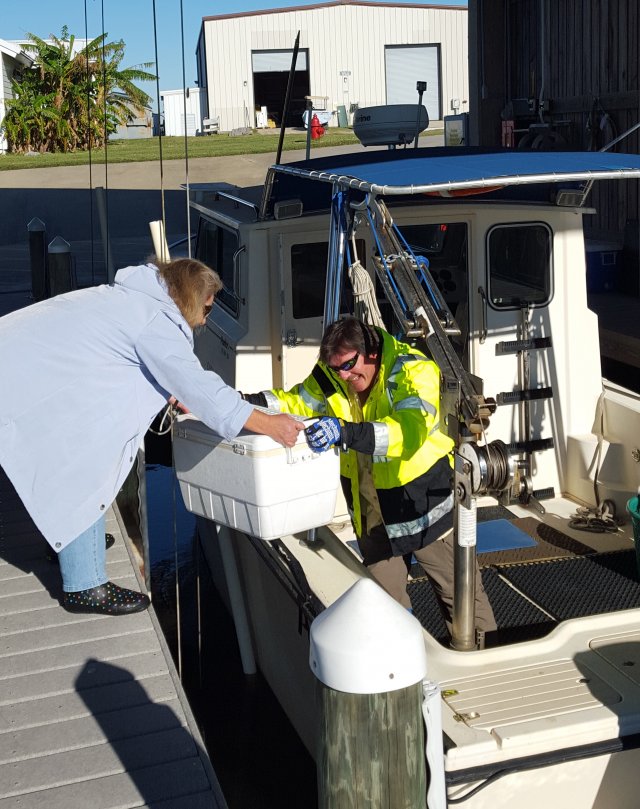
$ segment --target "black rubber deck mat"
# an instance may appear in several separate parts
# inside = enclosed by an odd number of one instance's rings
[[[496,505],[477,507],[477,522],[484,522],[499,519],[504,519],[511,520],[515,519],[515,514],[501,504],[496,504]]]
[[[512,524],[536,540],[536,546],[483,553],[478,555],[478,560],[481,567],[495,566],[541,560],[546,560],[572,556],[595,554],[592,548],[538,520],[534,517],[512,519]]]
[[[494,612],[498,629],[498,633],[491,633],[494,637],[487,637],[487,646],[495,646],[513,642],[521,642],[545,635],[557,624],[500,578],[497,570],[490,568],[482,571],[483,583]],[[407,589],[415,616],[426,630],[441,643],[448,645],[449,636],[444,619],[430,582],[427,577],[409,582]]]
[[[575,557],[500,568],[500,574],[510,581],[514,586],[542,608],[555,617],[558,621],[595,614],[600,614],[640,607],[640,584],[638,580],[635,550],[597,554],[587,557]]]
[[[428,578],[424,577],[408,582],[407,590],[415,616],[428,633],[441,643],[448,645],[449,635],[442,613],[431,584]]]

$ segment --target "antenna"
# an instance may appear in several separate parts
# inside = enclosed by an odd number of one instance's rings
[[[416,124],[416,132],[414,144],[414,148],[418,148],[418,140],[420,131],[419,127],[421,115],[422,101],[423,94],[427,88],[427,82],[422,81],[418,81],[416,85],[416,89],[418,93],[417,119]]]
[[[280,133],[276,159],[276,164],[280,163],[285,131],[285,124],[288,113],[293,82],[299,46],[300,35],[300,31],[298,31],[293,50],[291,66],[288,79],[284,103]]]

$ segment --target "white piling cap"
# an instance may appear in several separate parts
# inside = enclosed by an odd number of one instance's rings
[[[310,633],[310,667],[317,678],[329,688],[347,693],[373,694],[399,690],[422,681],[427,675],[427,662],[422,627],[414,617],[372,580],[363,577],[312,622]]]

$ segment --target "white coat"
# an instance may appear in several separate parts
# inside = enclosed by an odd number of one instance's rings
[[[236,437],[253,409],[213,371],[205,371],[194,354],[192,331],[151,264],[119,270],[113,286],[103,285],[54,297],[0,318],[0,463],[38,528],[57,552],[93,524],[114,500],[131,467],[150,423],[172,394],[208,426],[226,438]]]

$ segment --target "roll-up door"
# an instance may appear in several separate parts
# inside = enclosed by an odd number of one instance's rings
[[[431,120],[442,120],[441,101],[439,45],[417,45],[412,46],[385,46],[386,91],[388,104],[412,104],[418,102],[418,95],[416,87],[417,81],[427,81],[427,89],[423,96],[423,102]]]

